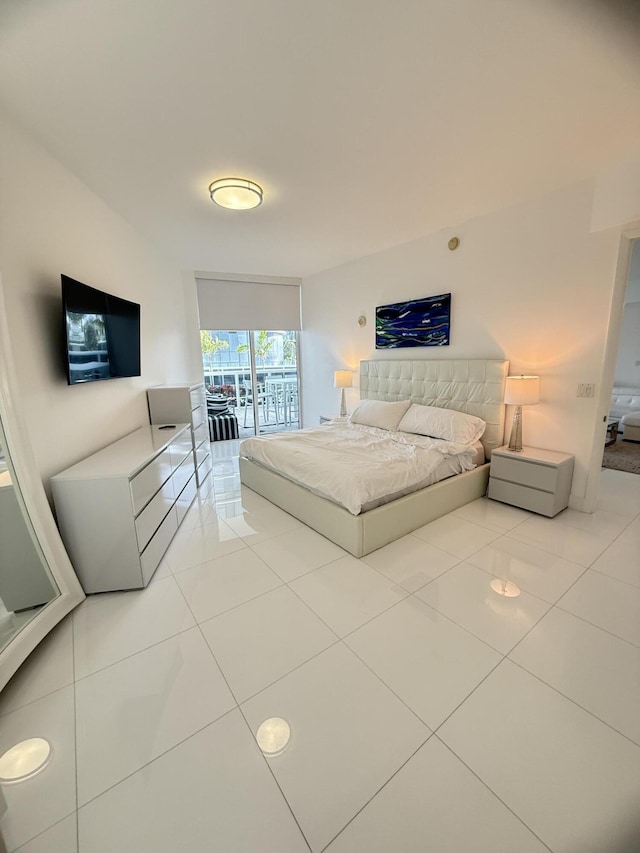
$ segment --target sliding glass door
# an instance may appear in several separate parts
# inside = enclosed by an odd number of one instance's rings
[[[204,379],[212,407],[226,408],[237,418],[240,437],[299,428],[300,422],[298,362],[298,337],[296,331],[277,331],[255,330],[247,331],[201,330]]]

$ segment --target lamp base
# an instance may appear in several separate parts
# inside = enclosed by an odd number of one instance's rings
[[[517,405],[514,414],[512,428],[508,448],[511,452],[522,452],[523,448],[522,441],[522,407]]]
[[[345,389],[341,388],[341,393],[340,417],[346,417],[347,413],[346,404]]]

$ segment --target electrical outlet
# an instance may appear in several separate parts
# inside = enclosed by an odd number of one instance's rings
[[[595,394],[595,385],[591,383],[579,383],[577,391],[577,397],[586,397],[593,398]]]

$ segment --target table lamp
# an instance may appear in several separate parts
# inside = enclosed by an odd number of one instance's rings
[[[539,402],[540,381],[538,376],[521,375],[507,377],[504,399],[505,404],[516,405],[508,448],[511,452],[519,452],[523,451],[522,438],[522,406],[535,404]]]
[[[346,370],[339,370],[334,372],[334,387],[341,389],[341,396],[340,417],[346,417],[347,413],[345,394],[345,388],[352,387],[353,381],[352,371]]]

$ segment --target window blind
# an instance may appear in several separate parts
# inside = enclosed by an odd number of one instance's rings
[[[301,330],[300,286],[296,284],[284,284],[214,279],[196,278],[200,323],[201,329],[292,330]]]

